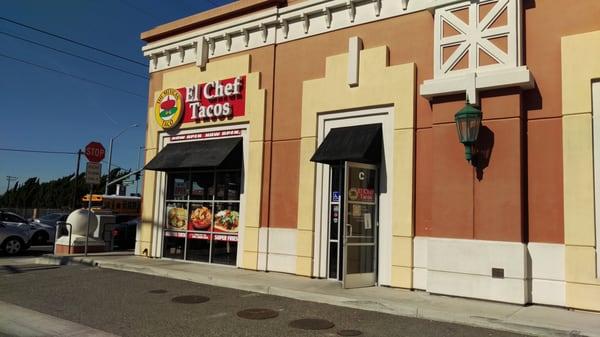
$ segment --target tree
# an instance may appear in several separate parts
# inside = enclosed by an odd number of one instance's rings
[[[81,206],[81,200],[83,196],[89,192],[89,188],[85,183],[85,174],[83,173],[76,177],[72,174],[53,180],[46,182],[40,183],[37,177],[28,178],[23,184],[16,183],[13,188],[0,196],[0,207],[11,208],[55,208],[70,209],[73,196],[73,191],[77,186],[76,195],[76,207]],[[96,194],[102,194],[105,189],[105,185],[108,177],[105,175],[101,177],[101,183],[93,187],[92,191]],[[125,175],[130,172],[117,168],[112,170],[112,176],[114,180]],[[116,189],[115,184],[109,187],[109,194],[114,194]]]

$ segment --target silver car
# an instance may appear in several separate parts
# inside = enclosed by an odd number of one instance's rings
[[[70,213],[50,213],[38,218],[33,220],[30,224],[36,226],[36,232],[33,236],[32,241],[32,245],[41,244],[45,244],[54,242],[56,233],[56,229],[59,222],[65,222],[69,214]]]
[[[15,255],[28,248],[30,244],[31,238],[33,231],[31,230],[29,225],[25,225],[17,226],[7,224],[0,220],[0,249],[8,255]]]
[[[0,222],[2,222],[6,225],[20,227],[25,230],[31,231],[32,232],[30,245],[42,245],[47,244],[54,241],[56,231],[55,229],[56,225],[53,226],[38,222],[34,221],[30,222],[24,218],[17,214],[10,212],[0,210]]]

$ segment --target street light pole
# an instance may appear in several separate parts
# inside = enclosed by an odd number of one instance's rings
[[[131,128],[138,127],[138,123],[135,123],[125,128],[115,136],[110,139],[109,148],[109,157],[108,168],[107,179],[105,185],[105,190],[104,194],[108,196],[108,188],[111,176],[112,156],[112,149],[114,140],[118,138],[120,136],[126,131]]]

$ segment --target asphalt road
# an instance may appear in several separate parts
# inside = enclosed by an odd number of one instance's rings
[[[344,329],[360,330],[363,336],[383,337],[388,336],[440,337],[444,336],[501,337],[513,337],[522,335],[460,325],[390,315],[291,299],[139,274],[77,265],[66,266],[16,265],[12,266],[0,266],[0,300],[121,336],[268,336],[337,336],[338,331]],[[336,327],[324,330],[303,330],[290,327],[289,322],[302,318],[318,318],[331,321]],[[236,312],[250,308],[265,308],[277,310],[279,317],[263,320],[250,320],[237,317]],[[197,295],[210,297],[208,302],[197,304],[174,303],[170,299],[184,295]],[[150,293],[150,290],[167,290],[162,293]]]

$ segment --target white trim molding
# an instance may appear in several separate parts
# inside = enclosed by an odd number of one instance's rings
[[[438,7],[456,3],[461,0],[412,0],[408,1],[388,0],[308,0],[282,8],[272,8],[180,34],[151,42],[142,48],[144,56],[150,60],[149,69],[150,73],[196,62],[197,65],[202,67],[212,58],[275,44],[282,43],[350,27],[426,10],[431,11]],[[197,47],[204,39],[209,44],[209,50],[207,54],[198,55],[199,52],[206,52],[204,46]]]
[[[532,89],[534,86],[534,78],[526,66],[523,66],[510,69],[465,74],[458,76],[454,76],[441,79],[427,80],[420,86],[420,95],[428,99],[441,95],[447,95],[467,92],[471,103],[476,103],[477,97],[477,92],[485,90],[499,89],[509,87],[519,87],[523,89]]]
[[[465,92],[470,103],[478,103],[478,91],[517,86],[527,90],[533,88],[534,80],[527,67],[522,64],[522,0],[467,0],[436,8],[434,16],[434,79],[424,81],[420,89],[421,95],[429,99],[439,95],[447,95]]]

